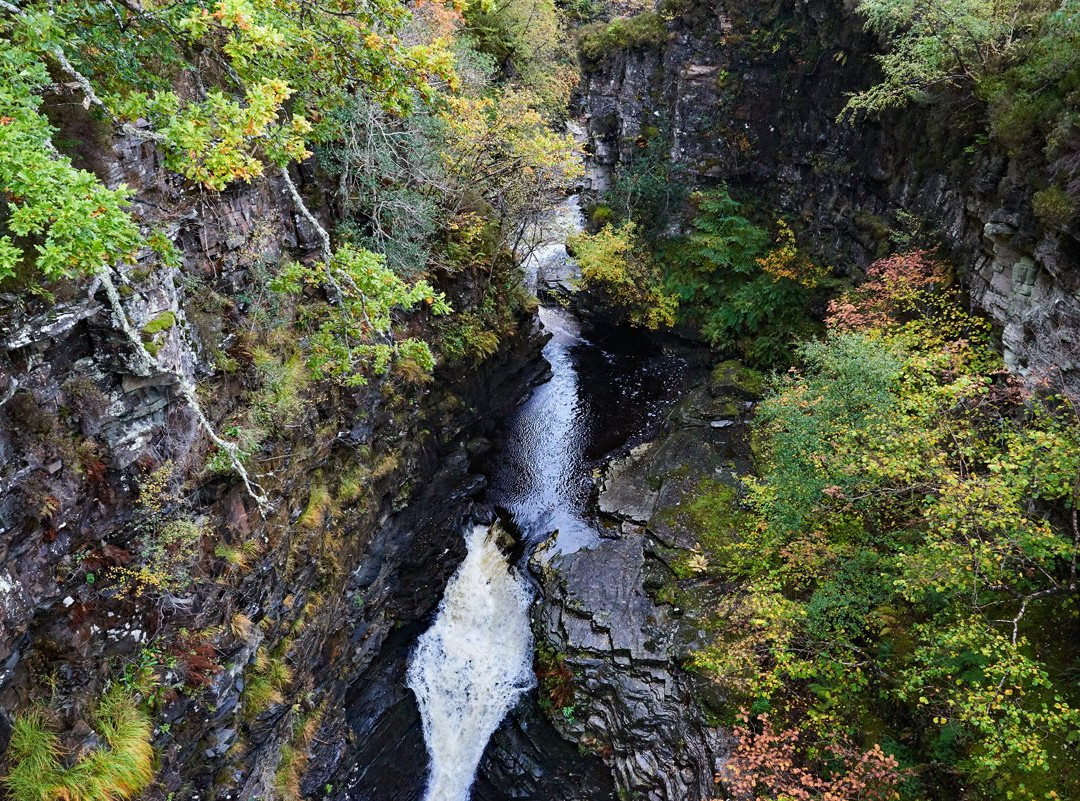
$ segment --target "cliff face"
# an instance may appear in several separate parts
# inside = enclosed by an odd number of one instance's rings
[[[13,715],[35,703],[47,706],[65,745],[82,752],[98,743],[88,723],[106,683],[143,684],[153,696],[158,778],[147,798],[260,798],[288,792],[306,774],[312,794],[345,793],[353,761],[345,709],[362,691],[396,626],[414,625],[432,609],[464,549],[457,531],[483,481],[469,467],[490,445],[485,436],[520,395],[537,345],[528,326],[480,369],[441,369],[431,383],[408,384],[392,377],[351,392],[296,380],[303,365],[271,354],[288,352],[289,330],[258,335],[273,303],[265,284],[283,259],[313,251],[312,233],[296,214],[280,179],[271,177],[218,194],[183,193],[163,172],[151,147],[125,140],[94,150],[93,168],[111,182],[133,185],[143,222],[163,226],[180,251],[184,270],[128,268],[119,291],[131,322],[163,367],[159,375],[139,376],[101,286],[62,287],[50,303],[0,297],[0,697],[0,750],[6,748]],[[198,383],[200,403],[217,430],[235,438],[255,408],[265,419],[257,440],[248,443],[247,467],[274,505],[262,511],[233,473],[214,464],[215,451],[179,391],[183,382]],[[154,577],[132,575],[149,564]]]
[[[890,229],[909,233],[914,243],[942,243],[966,281],[972,302],[1001,326],[1002,349],[1010,367],[1037,380],[1050,374],[1056,386],[1060,367],[1071,390],[1080,391],[1080,234],[1075,227],[1048,228],[1032,214],[1031,197],[1044,183],[1044,166],[1029,157],[1013,157],[991,145],[977,144],[976,109],[908,109],[879,120],[835,121],[849,94],[872,85],[878,74],[872,55],[878,48],[847,3],[825,0],[788,5],[692,0],[660,4],[670,12],[667,43],[614,51],[590,67],[584,87],[588,140],[592,153],[591,188],[602,192],[610,182],[612,166],[629,161],[651,136],[666,136],[671,158],[691,185],[727,180],[742,197],[797,220],[821,255],[839,266],[861,268],[890,250],[911,246],[908,241],[889,241]]]

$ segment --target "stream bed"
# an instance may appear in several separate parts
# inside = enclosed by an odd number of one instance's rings
[[[549,338],[542,353],[550,371],[507,423],[503,444],[488,467],[489,486],[485,498],[517,534],[517,545],[509,555],[500,550],[487,526],[473,526],[460,533],[468,542],[468,554],[450,581],[431,627],[420,636],[410,658],[407,679],[419,702],[429,760],[425,801],[468,801],[472,782],[488,740],[509,709],[532,687],[532,641],[527,617],[535,596],[527,564],[542,543],[543,559],[588,551],[613,534],[596,519],[595,476],[611,456],[648,437],[685,390],[689,366],[678,353],[663,349],[656,340],[631,328],[586,325],[573,311],[560,305],[558,293],[540,306],[537,322]],[[574,196],[555,209],[543,239],[525,263],[526,273],[536,288],[566,291],[576,269],[564,246],[566,234],[581,228],[581,211]],[[535,691],[519,702],[514,726],[544,729],[536,708]],[[539,764],[560,749],[541,745],[542,756],[529,768],[533,774],[546,768],[558,782],[583,766]],[[530,788],[497,787],[489,779],[476,794],[485,798],[534,796]],[[610,782],[593,775],[594,789],[578,797],[611,798]],[[529,787],[544,786],[544,777],[532,775]],[[542,740],[558,738],[553,730],[543,732]]]

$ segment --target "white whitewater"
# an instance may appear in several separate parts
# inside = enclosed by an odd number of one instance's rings
[[[521,694],[535,684],[532,668],[532,638],[528,616],[530,589],[524,580],[512,570],[495,540],[495,527],[475,526],[466,535],[468,554],[449,581],[432,627],[419,637],[408,666],[406,682],[416,695],[431,765],[425,801],[467,801],[477,767],[491,735]]]

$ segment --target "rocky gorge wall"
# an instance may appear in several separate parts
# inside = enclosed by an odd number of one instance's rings
[[[629,162],[653,137],[663,137],[671,159],[689,185],[729,181],[738,197],[753,201],[763,213],[784,215],[795,222],[824,259],[844,271],[857,271],[894,249],[940,243],[959,269],[974,305],[984,310],[1001,329],[1002,350],[1010,368],[1038,380],[1049,375],[1057,386],[1059,367],[1071,392],[1080,391],[1080,231],[1074,225],[1045,225],[1031,210],[1032,193],[1045,186],[1045,165],[1026,157],[1014,157],[978,137],[979,109],[910,107],[878,119],[836,122],[849,94],[870,87],[879,75],[873,56],[880,45],[864,31],[849,2],[810,0],[796,4],[732,3],[721,0],[669,0],[658,6],[668,31],[667,42],[618,48],[587,65],[582,102],[587,122],[591,191],[602,192],[609,186],[614,166]]]
[[[146,799],[274,798],[303,792],[345,798],[358,756],[345,711],[398,628],[429,613],[465,549],[457,533],[483,481],[469,466],[490,447],[489,435],[529,382],[539,344],[526,317],[517,336],[481,368],[441,368],[431,384],[384,380],[351,392],[296,380],[302,364],[288,359],[290,333],[266,333],[266,315],[274,310],[265,283],[282,260],[315,251],[313,232],[294,208],[279,175],[210,195],[185,190],[163,170],[153,147],[131,140],[100,143],[82,157],[110,186],[122,181],[136,189],[135,207],[143,223],[159,226],[178,247],[183,267],[126,267],[119,288],[127,315],[162,367],[160,374],[140,375],[100,285],[59,286],[51,302],[0,295],[0,752],[7,747],[14,715],[36,706],[46,710],[65,747],[81,755],[101,742],[88,723],[107,684],[138,686],[151,695],[158,773]],[[180,395],[183,382],[196,383],[201,404],[217,430],[235,438],[256,405],[266,420],[246,464],[273,504],[262,511],[233,473],[214,465],[214,449]],[[145,584],[117,578],[149,561],[163,574]],[[168,540],[156,558],[143,543],[165,531],[189,532],[187,540]],[[294,177],[307,193],[318,195],[312,174]],[[409,770],[422,776],[422,752]]]

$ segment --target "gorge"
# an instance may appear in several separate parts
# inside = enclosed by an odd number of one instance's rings
[[[509,801],[789,801],[1053,801],[1080,797],[1080,578],[1080,416],[1080,3],[1064,2],[753,0],[398,2],[0,0],[0,797],[14,801]]]

